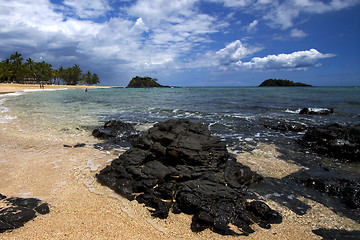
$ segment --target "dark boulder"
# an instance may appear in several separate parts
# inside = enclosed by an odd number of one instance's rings
[[[333,113],[334,112],[333,108],[304,108],[300,110],[299,114],[312,115],[328,115]]]
[[[330,197],[338,200],[350,209],[360,210],[360,179],[354,179],[332,171],[326,170],[319,168],[314,168],[310,170],[303,171],[298,174],[290,177],[294,180],[302,184],[307,187],[315,190],[323,194],[326,194]]]
[[[263,202],[259,201],[254,201],[246,203],[246,209],[253,214],[253,218],[255,219],[255,222],[259,223],[259,226],[269,229],[271,223],[281,223],[282,219],[281,215],[277,212],[271,209],[268,205]]]
[[[111,120],[111,121],[106,122],[103,127],[99,128],[93,130],[92,135],[95,137],[102,139],[106,139],[119,137],[127,135],[129,135],[133,132],[135,132],[135,130],[132,124],[126,123],[119,121],[115,120]]]
[[[106,122],[103,127],[97,128],[93,130],[92,135],[97,138],[105,140],[105,142],[98,144],[95,145],[96,148],[102,148],[109,149],[114,147],[115,146],[129,147],[131,138],[138,135],[139,133],[134,127],[132,124],[119,121],[115,120],[111,120],[111,121]]]
[[[47,203],[42,203],[41,200],[34,198],[8,198],[5,196],[0,194],[0,200],[5,207],[0,208],[0,233],[17,228],[24,226],[25,223],[35,218],[37,214],[46,214],[50,212],[49,207]]]
[[[265,127],[273,130],[285,132],[303,132],[307,130],[307,125],[300,123],[295,123],[282,122],[274,124],[270,123],[264,124]]]
[[[354,125],[342,126],[338,124],[332,124],[330,125],[311,127],[299,141],[298,139],[298,143],[320,154],[327,155],[327,156],[341,160],[350,161],[360,161],[360,125]]]
[[[262,179],[259,175],[253,172],[247,167],[237,162],[235,158],[229,154],[224,143],[211,135],[207,127],[200,123],[193,123],[186,120],[169,120],[163,123],[158,123],[145,134],[132,140],[132,148],[127,151],[96,175],[98,181],[130,200],[136,199],[139,203],[143,203],[151,209],[152,217],[166,218],[170,210],[176,213],[184,213],[193,215],[192,231],[199,231],[209,228],[221,234],[236,234],[230,229],[229,224],[235,225],[246,235],[253,232],[249,225],[253,223],[253,212],[246,209],[246,202],[242,197],[248,193],[249,185]],[[264,225],[274,223],[273,219],[261,214],[255,222]]]

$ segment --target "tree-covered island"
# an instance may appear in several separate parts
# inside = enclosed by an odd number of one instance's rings
[[[62,66],[58,69],[53,69],[51,64],[44,62],[46,61],[39,62],[35,62],[33,59],[29,58],[24,62],[21,54],[15,51],[10,57],[0,62],[0,82],[11,83],[44,84],[57,84],[74,85],[81,84],[94,85],[100,83],[99,77],[95,74],[92,74],[89,70],[85,73],[81,70],[80,66],[76,64],[72,67],[64,68]]]
[[[128,88],[152,88],[156,87],[158,88],[169,87],[167,86],[160,85],[157,81],[159,80],[154,78],[148,77],[142,77],[136,76],[130,81],[127,87]]]
[[[280,79],[267,79],[258,86],[261,87],[289,87],[287,86],[296,87],[311,87],[311,85],[306,84],[299,82],[294,83],[293,81]]]

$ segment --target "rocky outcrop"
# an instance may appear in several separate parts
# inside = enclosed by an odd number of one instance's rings
[[[41,200],[34,198],[8,198],[0,193],[0,233],[18,228],[24,226],[25,223],[35,218],[37,214],[46,214],[50,212],[49,207],[47,203],[42,203]]]
[[[132,124],[119,121],[115,120],[111,120],[111,121],[106,122],[103,127],[94,129],[92,133],[93,136],[106,141],[103,142],[95,145],[96,148],[100,148],[105,149],[113,148],[115,146],[129,147],[131,138],[138,135],[139,133],[134,127]]]
[[[249,185],[262,179],[259,175],[253,172],[247,167],[239,163],[227,152],[226,145],[218,139],[212,136],[205,125],[198,123],[192,123],[187,120],[169,120],[163,123],[158,123],[145,134],[132,141],[132,148],[124,153],[96,175],[98,181],[130,200],[136,199],[139,203],[143,203],[147,206],[154,217],[166,218],[170,210],[175,213],[184,213],[193,215],[191,227],[193,231],[201,231],[207,228],[221,234],[236,234],[228,225],[232,224],[237,226],[242,234],[246,235],[253,232],[250,225],[255,222],[264,227],[269,228],[271,223],[279,223],[283,220],[278,213],[271,209],[264,202],[253,200],[246,200],[242,197],[247,194]]]
[[[318,153],[334,158],[341,160],[350,161],[360,161],[360,125],[354,125],[342,126],[338,124],[332,124],[330,125],[311,127],[299,141],[298,139],[298,143]]]

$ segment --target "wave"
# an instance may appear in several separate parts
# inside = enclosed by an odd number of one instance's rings
[[[8,123],[17,118],[15,115],[15,117],[13,116],[5,115],[4,117],[0,117],[0,124],[7,123]]]
[[[316,112],[314,113],[320,112],[327,111],[330,109],[328,108],[312,107],[308,107],[307,109],[311,112]],[[296,110],[287,109],[284,111],[288,113],[299,114],[302,109],[303,109],[305,108],[300,108]]]
[[[22,91],[25,92],[36,92],[51,91],[66,90],[69,88],[62,88],[60,89],[26,89]]]

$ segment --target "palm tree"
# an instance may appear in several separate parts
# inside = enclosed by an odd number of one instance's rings
[[[14,79],[16,80],[21,77],[22,71],[22,63],[23,59],[21,54],[17,52],[13,52],[15,53],[11,54],[10,59],[12,62],[12,70],[14,75],[13,76]]]
[[[6,82],[10,80],[13,75],[11,64],[9,59],[3,60],[5,61],[0,62],[0,81],[2,82]]]
[[[29,57],[26,61],[26,63],[24,65],[24,74],[25,74],[27,78],[29,78],[33,80],[37,78],[36,74],[34,70],[35,62],[30,58]]]

